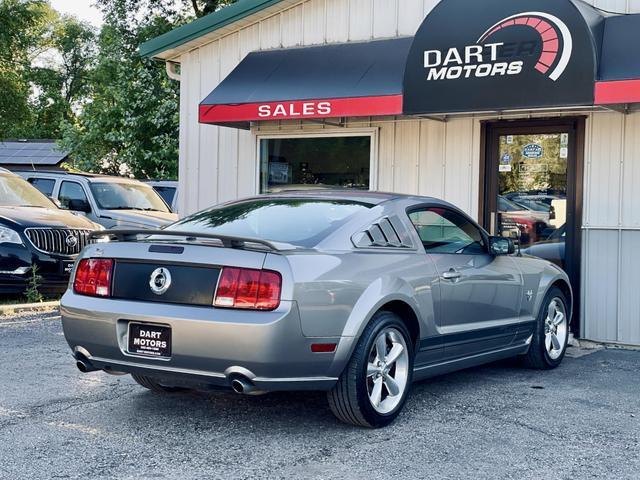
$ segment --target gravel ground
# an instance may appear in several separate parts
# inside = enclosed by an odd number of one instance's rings
[[[249,398],[229,393],[155,395],[136,385],[129,376],[112,376],[98,372],[82,375],[75,367],[63,337],[59,318],[53,313],[38,316],[23,316],[14,321],[0,320],[0,478],[138,478],[171,479],[235,478],[446,479],[576,479],[595,478],[638,479],[640,470],[640,351],[609,350],[589,351],[574,350],[559,369],[549,372],[527,371],[508,361],[449,375],[416,385],[403,414],[390,428],[372,431],[339,424],[328,410],[323,393],[272,394]]]

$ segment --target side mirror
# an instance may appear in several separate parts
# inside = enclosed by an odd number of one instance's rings
[[[492,255],[506,255],[513,254],[516,252],[514,241],[508,238],[500,237],[491,236],[493,237],[489,237],[489,250]]]
[[[86,200],[78,199],[70,199],[68,205],[68,209],[74,211],[87,213],[91,213],[91,208],[89,204]]]

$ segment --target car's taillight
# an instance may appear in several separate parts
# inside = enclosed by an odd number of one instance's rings
[[[224,267],[221,272],[213,304],[218,307],[236,308],[240,309],[273,310],[279,306],[282,280],[280,274],[274,271],[250,269],[233,267]]]
[[[113,267],[113,259],[81,259],[77,267],[73,287],[75,293],[92,296],[109,297],[111,293],[111,282]]]

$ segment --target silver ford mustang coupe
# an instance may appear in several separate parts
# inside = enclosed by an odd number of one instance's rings
[[[159,231],[107,231],[97,234],[104,237],[85,249],[75,265],[70,285],[60,304],[64,333],[81,372],[130,373],[139,384],[158,393],[186,389],[232,389],[244,395],[287,390],[327,390],[330,409],[342,421],[363,427],[380,427],[390,423],[402,410],[413,381],[513,356],[521,356],[525,365],[542,370],[558,367],[566,350],[573,297],[567,275],[551,262],[517,253],[510,239],[490,236],[461,210],[439,199],[386,193],[347,191],[313,191],[273,194],[226,203],[194,214]]]

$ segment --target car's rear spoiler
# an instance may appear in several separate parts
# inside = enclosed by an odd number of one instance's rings
[[[155,242],[162,242],[169,239],[155,238],[151,239],[150,236],[176,237],[183,237],[185,242],[192,243],[196,243],[208,245],[198,240],[218,240],[224,248],[247,249],[255,249],[273,251],[277,251],[294,249],[295,247],[286,243],[272,242],[254,238],[212,234],[167,230],[108,230],[96,231],[92,233],[90,238],[97,240],[101,238],[108,237],[110,241],[133,242],[140,240]]]

